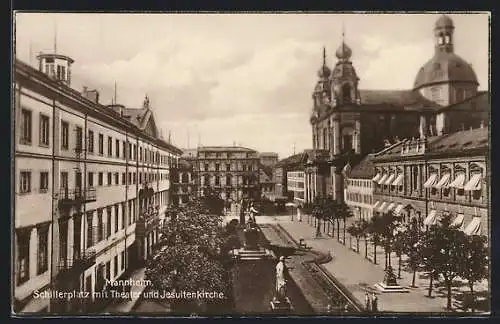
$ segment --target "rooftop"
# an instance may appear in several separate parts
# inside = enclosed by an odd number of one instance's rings
[[[351,169],[348,176],[349,178],[370,179],[374,177],[375,175],[375,169],[373,161],[375,155],[373,154],[369,154],[364,158],[356,165]]]
[[[257,152],[254,150],[249,148],[238,146],[202,146],[198,148],[198,152],[228,152],[226,151],[235,152]]]
[[[484,149],[487,150],[489,146],[489,127],[481,127],[438,136],[427,137],[427,144],[425,152],[426,155],[441,154],[457,155],[467,154],[467,152]],[[406,139],[386,150],[376,154],[375,160],[386,159],[401,159],[402,155],[401,153],[402,145],[409,144],[417,140],[415,139]]]

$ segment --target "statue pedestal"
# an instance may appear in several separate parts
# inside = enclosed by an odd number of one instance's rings
[[[386,269],[386,274],[384,278],[384,281],[379,283],[375,284],[375,287],[380,291],[384,293],[405,293],[409,292],[409,290],[401,286],[397,283],[396,277],[393,271],[392,267],[388,267],[387,271]]]
[[[241,248],[239,249],[235,249],[231,252],[233,259],[245,261],[246,260],[256,260],[271,259],[275,259],[275,255],[274,254],[271,250],[265,249],[264,248],[252,249]]]
[[[286,297],[282,300],[274,299],[270,301],[271,309],[274,313],[289,313],[293,308],[291,303],[288,297]]]

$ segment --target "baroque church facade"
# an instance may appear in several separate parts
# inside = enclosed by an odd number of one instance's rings
[[[483,91],[478,91],[478,81],[472,66],[454,52],[453,36],[455,27],[451,18],[443,14],[434,24],[435,54],[418,71],[412,88],[405,90],[367,90],[360,88],[362,81],[358,76],[352,58],[353,52],[343,39],[335,54],[337,60],[333,68],[327,67],[325,49],[323,53],[323,63],[318,72],[318,79],[312,95],[313,103],[310,119],[312,129],[313,149],[307,160],[306,169],[306,187],[310,188],[305,201],[311,201],[317,197],[332,197],[339,201],[343,201],[344,191],[343,173],[363,159],[368,154],[378,152],[397,143],[402,139],[427,137],[447,134],[470,128],[478,128],[482,124],[488,124],[488,110],[489,94]]]

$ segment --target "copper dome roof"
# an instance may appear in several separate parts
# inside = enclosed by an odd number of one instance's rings
[[[439,52],[434,55],[435,56],[423,65],[417,74],[414,84],[414,90],[424,86],[436,83],[449,82],[468,82],[478,84],[477,77],[472,67],[467,62],[457,55],[453,53]]]
[[[344,60],[348,60],[350,59],[352,55],[352,51],[349,46],[342,42],[342,43],[336,51],[336,57],[339,59]]]
[[[453,28],[454,26],[452,19],[448,16],[447,15],[443,15],[439,18],[438,18],[435,24],[435,28],[437,29],[440,28],[444,28],[448,27],[449,28]]]

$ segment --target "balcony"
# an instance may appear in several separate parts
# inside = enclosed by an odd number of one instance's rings
[[[57,278],[62,281],[63,279],[65,280],[75,275],[79,275],[89,268],[95,264],[96,260],[96,251],[90,248],[88,251],[82,252],[80,256],[72,259],[63,259],[59,260],[58,269],[58,273]]]
[[[139,218],[136,222],[136,236],[144,236],[148,232],[158,225],[159,220],[158,215],[158,206],[150,206],[148,207],[142,208],[139,214]]]
[[[96,202],[96,189],[92,187],[84,188],[77,188],[72,189],[66,188],[62,188],[59,195],[59,201],[60,205],[64,206],[68,206],[81,204],[89,202]]]

